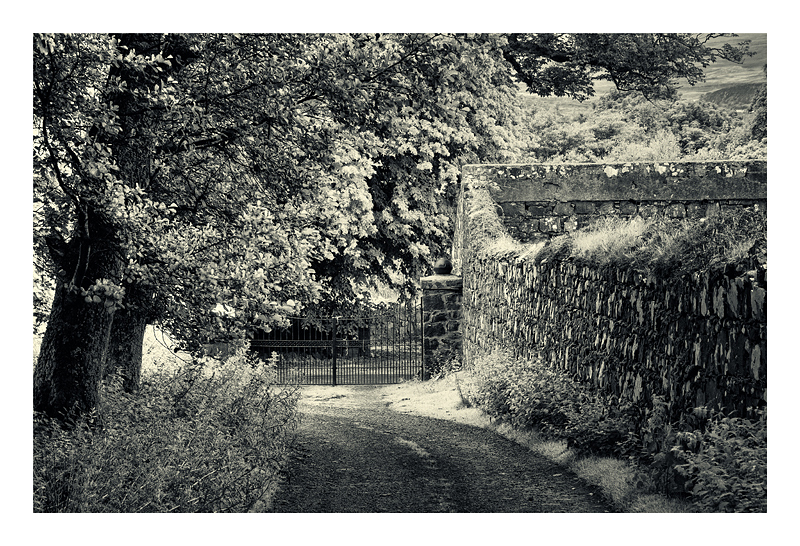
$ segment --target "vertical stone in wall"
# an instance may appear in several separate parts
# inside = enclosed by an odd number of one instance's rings
[[[463,314],[462,307],[463,298],[462,283],[462,277],[454,275],[434,275],[421,279],[423,316],[423,356],[425,373],[429,376],[438,372],[451,361],[462,361],[462,318]]]

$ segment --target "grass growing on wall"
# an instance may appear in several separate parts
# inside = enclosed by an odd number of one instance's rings
[[[466,212],[469,229],[469,239],[482,252],[499,258],[504,255],[517,254],[527,249],[527,246],[519,243],[509,235],[496,210],[497,206],[491,198],[488,192],[483,189],[472,189],[469,194]]]
[[[471,188],[467,208],[470,236],[478,255],[497,259],[508,257],[539,263],[556,259],[576,259],[601,266],[630,267],[643,274],[666,278],[708,271],[722,266],[739,265],[766,264],[766,244],[767,222],[765,213],[751,209],[723,210],[714,216],[705,218],[675,219],[660,217],[642,218],[637,216],[630,219],[611,216],[600,219],[591,226],[554,237],[546,242],[521,244],[508,234],[496,211],[497,207],[486,188]]]

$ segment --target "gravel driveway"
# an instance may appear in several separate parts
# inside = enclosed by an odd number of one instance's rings
[[[385,388],[370,386],[304,387],[300,405],[302,422],[298,430],[294,454],[288,466],[285,479],[273,502],[273,512],[345,512],[366,513],[389,512],[489,512],[500,513],[523,512],[610,512],[615,511],[596,490],[562,467],[491,431],[447,420],[408,414],[392,410],[393,402],[386,401]]]

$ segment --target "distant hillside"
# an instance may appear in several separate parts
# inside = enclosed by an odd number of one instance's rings
[[[708,93],[703,94],[700,98],[701,100],[714,103],[731,109],[744,110],[750,107],[752,101],[762,84],[758,83],[745,83],[734,85]]]
[[[705,68],[705,80],[691,87],[684,82],[679,82],[679,92],[682,98],[689,100],[705,99],[714,102],[718,101],[706,97],[715,93],[742,87],[742,91],[732,91],[730,100],[734,101],[734,105],[728,107],[738,109],[748,108],[753,95],[760,85],[766,82],[767,78],[763,68],[767,61],[767,33],[741,33],[734,37],[716,38],[710,45],[719,46],[726,42],[736,44],[746,40],[750,41],[750,50],[754,55],[745,58],[741,64],[720,60]],[[591,112],[591,104],[604,94],[614,89],[614,85],[606,81],[600,81],[595,84],[596,96],[582,103],[565,97],[540,97],[533,95],[526,97],[528,104],[542,108],[556,109],[567,115],[585,114]],[[744,94],[735,99],[733,94],[744,93],[744,86],[755,86],[744,106],[740,106],[745,101]]]
[[[763,68],[767,63],[767,34],[741,33],[736,37],[718,38],[712,41],[710,45],[719,46],[726,42],[733,44],[746,40],[750,40],[749,49],[754,55],[745,57],[741,64],[720,60],[705,68],[705,81],[692,86],[683,85],[680,90],[682,97],[689,100],[697,100],[715,91],[747,84],[761,85],[768,80]]]

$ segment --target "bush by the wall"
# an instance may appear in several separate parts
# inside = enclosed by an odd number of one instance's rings
[[[677,422],[670,422],[666,403],[657,396],[649,406],[611,403],[564,373],[544,366],[541,362],[516,360],[509,352],[497,350],[477,358],[462,379],[460,391],[469,403],[482,409],[493,418],[506,422],[519,429],[534,429],[545,438],[562,440],[579,455],[611,456],[629,461],[637,466],[641,476],[648,476],[646,488],[668,494],[688,495],[700,512],[753,512],[766,511],[766,410],[757,421],[713,415],[702,407]]]
[[[40,416],[34,416],[34,512],[247,512],[267,509],[276,488],[296,421],[296,388],[275,387],[272,365],[239,354],[222,363],[209,358],[175,372],[153,372],[144,375],[141,390],[134,396],[124,392],[117,377],[103,385],[103,403],[101,412],[89,416],[67,429]]]
[[[678,433],[679,444],[672,450],[686,461],[676,467],[691,486],[690,492],[694,503],[703,511],[724,512],[767,512],[767,411],[763,409],[756,420],[714,415],[703,430]]]
[[[636,424],[629,407],[622,408],[605,403],[599,396],[584,385],[561,372],[542,365],[535,361],[517,361],[509,352],[495,351],[476,360],[470,371],[469,380],[461,391],[469,402],[485,411],[492,417],[503,420],[520,429],[534,428],[549,438],[562,439],[579,453],[598,455],[622,456],[631,450],[630,437],[636,429]]]

